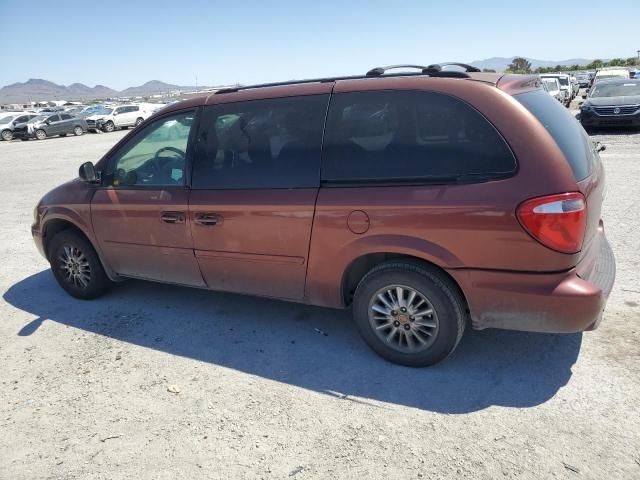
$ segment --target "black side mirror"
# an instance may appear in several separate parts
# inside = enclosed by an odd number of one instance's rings
[[[89,161],[81,165],[79,169],[79,176],[82,181],[89,183],[98,183],[100,179],[98,174],[95,169],[95,167],[93,163]]]
[[[606,145],[605,145],[600,142],[596,142],[595,147],[597,152],[600,152],[606,150]]]

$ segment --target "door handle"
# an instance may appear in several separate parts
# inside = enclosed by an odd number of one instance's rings
[[[221,215],[214,213],[199,212],[195,214],[195,223],[201,225],[206,226],[210,226],[221,225],[223,222],[223,218]]]
[[[181,224],[185,223],[185,216],[184,212],[176,212],[166,211],[161,213],[160,217],[162,222],[170,224]]]

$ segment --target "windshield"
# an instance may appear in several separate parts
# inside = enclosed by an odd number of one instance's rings
[[[545,79],[543,81],[549,91],[555,91],[558,89],[557,85],[555,81],[550,79]]]
[[[591,93],[591,97],[611,97],[634,96],[640,96],[640,82],[631,82],[629,83],[603,84],[597,83]]]
[[[10,116],[0,117],[0,124],[8,123],[12,121],[16,116],[14,115],[15,116]]]
[[[28,123],[31,123],[43,121],[45,120],[51,116],[50,114],[45,114],[47,115],[39,115],[31,119]]]
[[[113,109],[111,108],[101,108],[97,110],[96,110],[95,114],[98,114],[103,115],[101,114],[107,115],[111,114],[113,111]]]
[[[568,78],[559,77],[559,81],[562,86],[568,86],[569,82]]]

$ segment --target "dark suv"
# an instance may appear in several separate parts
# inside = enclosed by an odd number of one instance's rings
[[[596,148],[578,122],[542,88],[538,77],[479,73],[472,66],[456,72],[434,64],[412,73],[388,74],[389,67],[374,69],[363,76],[322,79],[230,89],[168,106],[124,138],[95,165],[87,163],[80,167],[80,177],[49,192],[35,208],[33,234],[37,247],[50,262],[57,281],[70,294],[83,300],[99,296],[111,284],[128,277],[290,300],[334,308],[350,307],[365,341],[384,358],[409,366],[426,366],[443,359],[455,349],[468,322],[477,330],[489,327],[546,332],[576,332],[597,327],[614,280],[615,263],[600,220],[605,176]]]
[[[13,136],[25,141],[31,138],[35,138],[39,140],[43,140],[48,137],[58,135],[63,137],[69,134],[79,136],[87,132],[87,124],[84,119],[65,113],[47,113],[35,117],[24,123],[19,124],[14,127]]]

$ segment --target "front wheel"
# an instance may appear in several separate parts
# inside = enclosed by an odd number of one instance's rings
[[[11,130],[5,129],[0,134],[1,138],[6,141],[11,141],[13,138],[13,134]]]
[[[109,280],[93,247],[83,236],[73,231],[66,230],[57,234],[51,241],[49,248],[49,260],[54,276],[61,287],[72,296],[81,299],[92,299],[102,295],[113,283]]]
[[[466,317],[464,303],[457,288],[448,277],[433,267],[411,262],[386,262],[374,268],[365,275],[356,289],[353,308],[354,319],[361,334],[368,345],[381,356],[391,362],[412,367],[423,367],[432,365],[444,359],[454,351],[464,332]]]
[[[140,126],[143,122],[144,121],[142,117],[141,119],[139,116],[135,122],[134,127],[136,127]]]
[[[74,135],[76,136],[80,136],[84,134],[82,127],[78,126],[76,126],[73,131]]]
[[[104,127],[103,127],[106,132],[112,132],[115,130],[115,126],[113,122],[111,121],[109,121],[104,124]]]
[[[38,140],[42,140],[46,139],[47,135],[45,131],[41,129],[37,129],[39,130],[36,130],[35,135]]]

